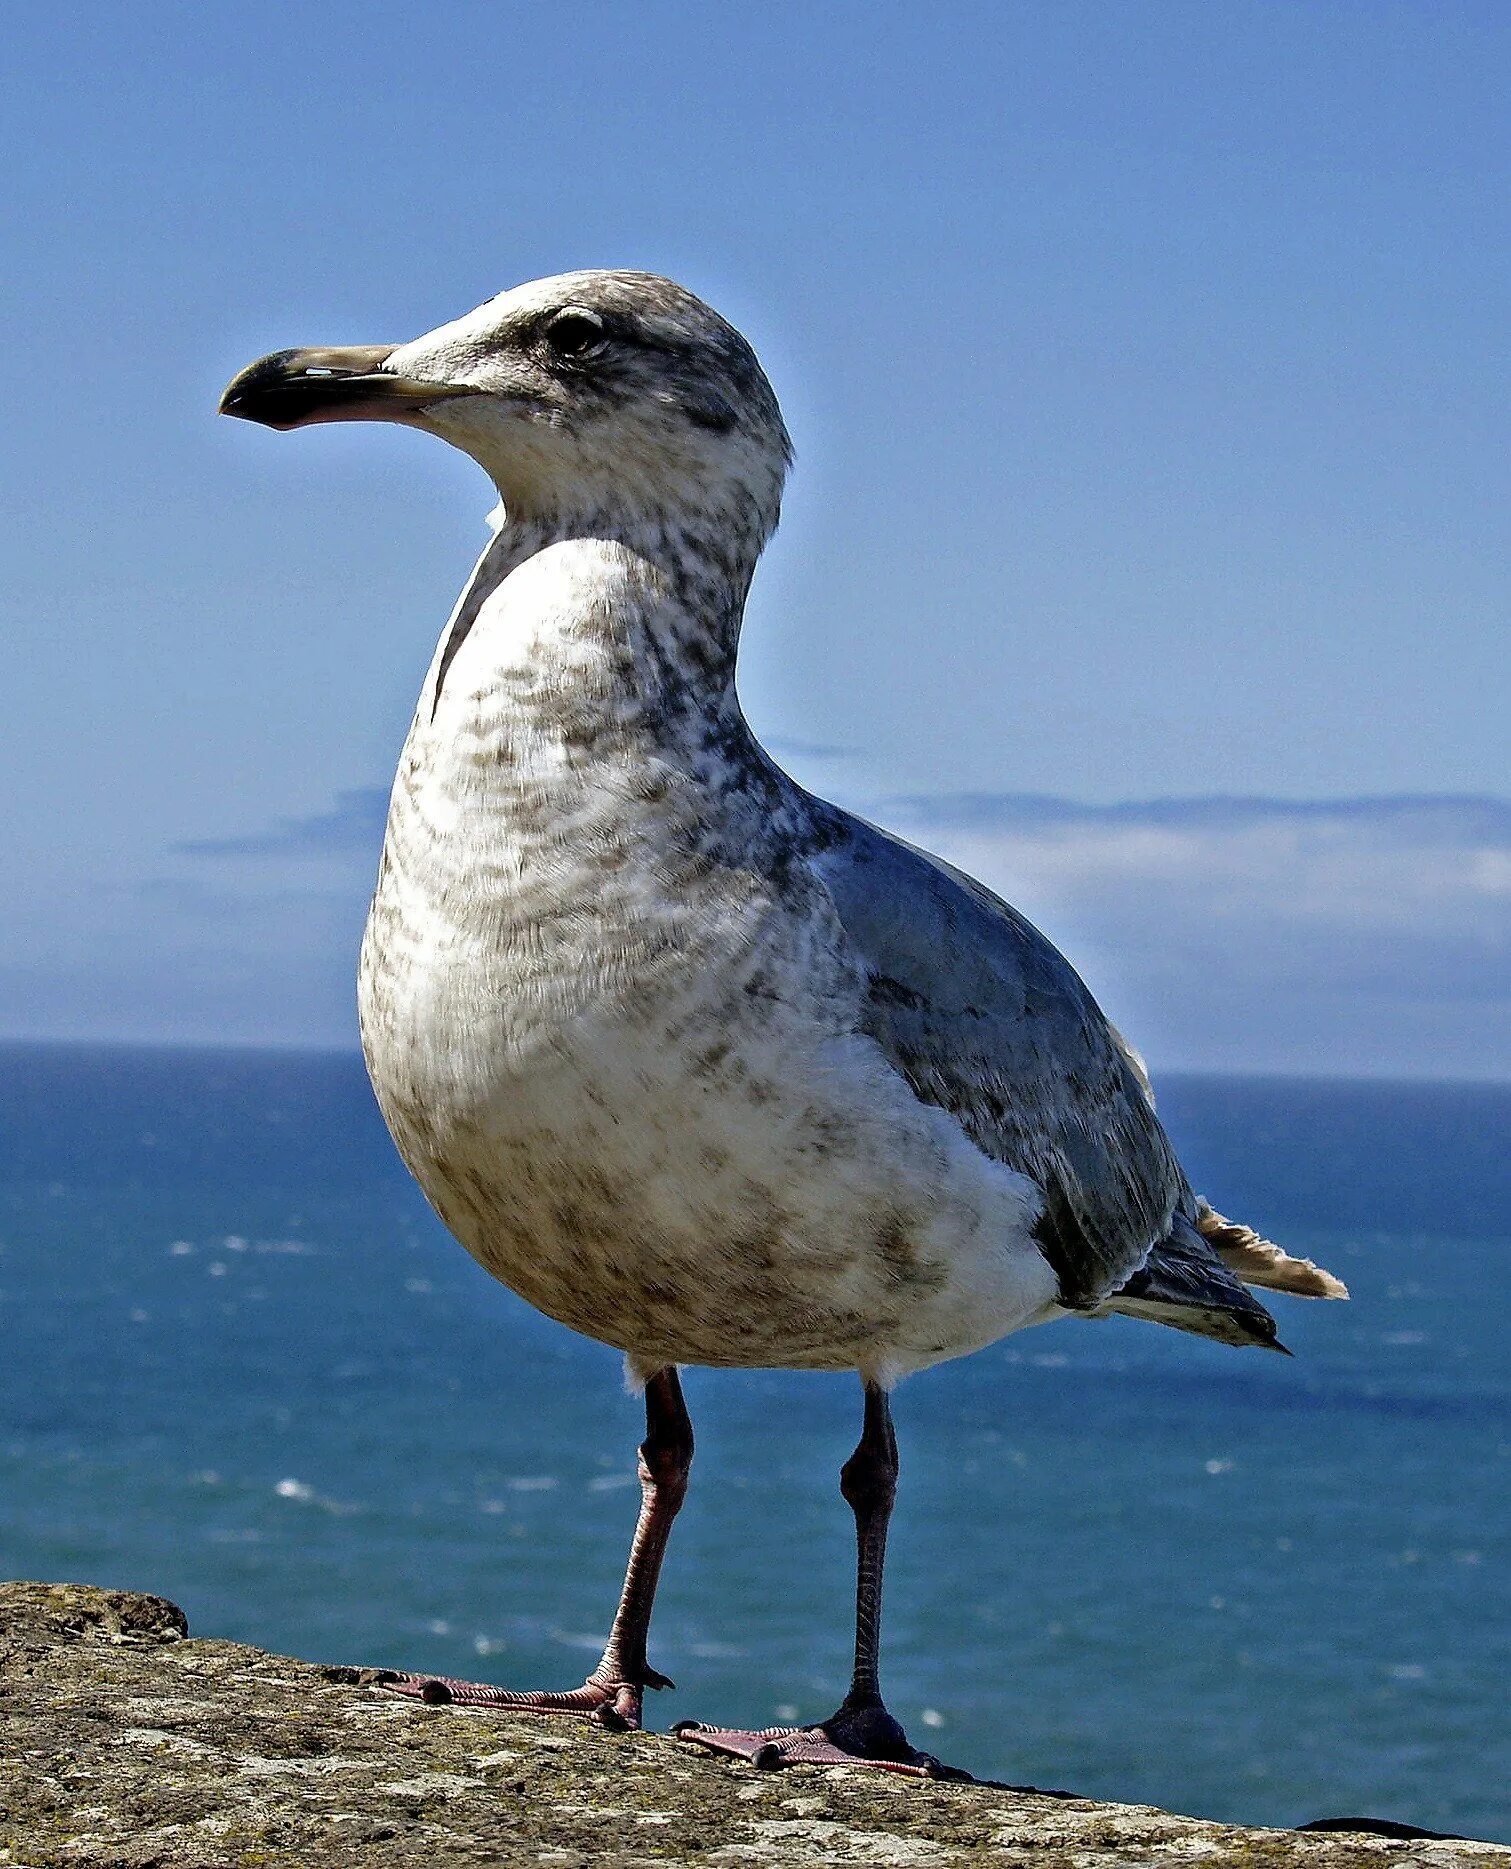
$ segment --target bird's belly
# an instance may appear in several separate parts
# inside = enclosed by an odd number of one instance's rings
[[[742,1036],[692,989],[644,1007],[609,1001],[580,1007],[536,1043],[513,1049],[456,1016],[450,1043],[433,999],[416,1014],[416,1042],[368,1046],[376,1092],[401,1153],[448,1227],[487,1269],[547,1315],[627,1352],[642,1371],[670,1362],[863,1370],[886,1378],[973,1349],[1047,1313],[1056,1281],[1030,1238],[1039,1200],[1031,1184],[980,1154],[945,1113],[920,1105],[868,1041],[774,1001]]]

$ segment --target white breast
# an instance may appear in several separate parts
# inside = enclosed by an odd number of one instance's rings
[[[581,559],[567,567],[533,560],[527,585],[516,574],[484,604],[451,661],[437,708],[433,667],[396,780],[382,868],[365,939],[360,980],[363,1042],[378,1099],[405,1160],[448,1226],[489,1270],[550,1316],[626,1351],[644,1369],[667,1362],[863,1369],[882,1377],[964,1352],[1049,1312],[1055,1279],[1029,1237],[1039,1199],[1029,1183],[981,1155],[945,1113],[921,1105],[855,1025],[859,989],[821,885],[803,874],[775,886],[759,864],[709,860],[710,815],[722,805],[675,757],[617,741],[614,756],[581,745],[583,694],[615,694],[615,633],[586,627]]]

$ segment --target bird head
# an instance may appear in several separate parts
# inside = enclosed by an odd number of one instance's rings
[[[259,360],[231,381],[219,411],[283,430],[329,421],[387,420],[432,431],[478,460],[497,485],[509,517],[638,515],[664,521],[686,506],[743,520],[763,540],[775,526],[791,449],[775,395],[750,345],[730,324],[690,292],[660,276],[630,271],[582,271],[518,286],[411,342],[390,346],[285,350]]]

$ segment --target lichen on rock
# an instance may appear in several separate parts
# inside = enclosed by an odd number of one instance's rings
[[[240,1869],[244,1866],[536,1864],[546,1869],[829,1864],[904,1869],[1033,1865],[1035,1869],[1123,1869],[1123,1865],[1241,1865],[1248,1869],[1442,1869],[1511,1864],[1511,1849],[1480,1843],[1238,1828],[1130,1806],[976,1784],[926,1783],[852,1770],[803,1768],[760,1774],[655,1734],[615,1735],[567,1722],[431,1707],[382,1695],[369,1668],[315,1665],[225,1641],[190,1639],[183,1613],[160,1597],[81,1586],[18,1583],[0,1586],[0,1864],[37,1869]]]

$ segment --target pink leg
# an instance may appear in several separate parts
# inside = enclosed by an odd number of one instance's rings
[[[600,1663],[581,1687],[565,1692],[522,1692],[442,1677],[385,1671],[379,1682],[386,1690],[425,1702],[583,1718],[616,1731],[640,1729],[643,1689],[669,1687],[673,1683],[647,1665],[646,1640],[660,1571],[672,1523],[685,1497],[693,1447],[693,1434],[675,1367],[667,1367],[651,1378],[646,1387],[647,1435],[638,1452],[642,1502],[618,1610]]]
[[[731,1729],[687,1721],[673,1728],[679,1737],[712,1750],[740,1757],[765,1770],[800,1763],[862,1766],[914,1777],[966,1777],[914,1748],[883,1702],[879,1682],[879,1630],[886,1537],[895,1495],[899,1459],[886,1392],[866,1384],[863,1436],[841,1473],[841,1491],[855,1514],[857,1539],[856,1633],[854,1668],[850,1690],[836,1713],[814,1728]]]

